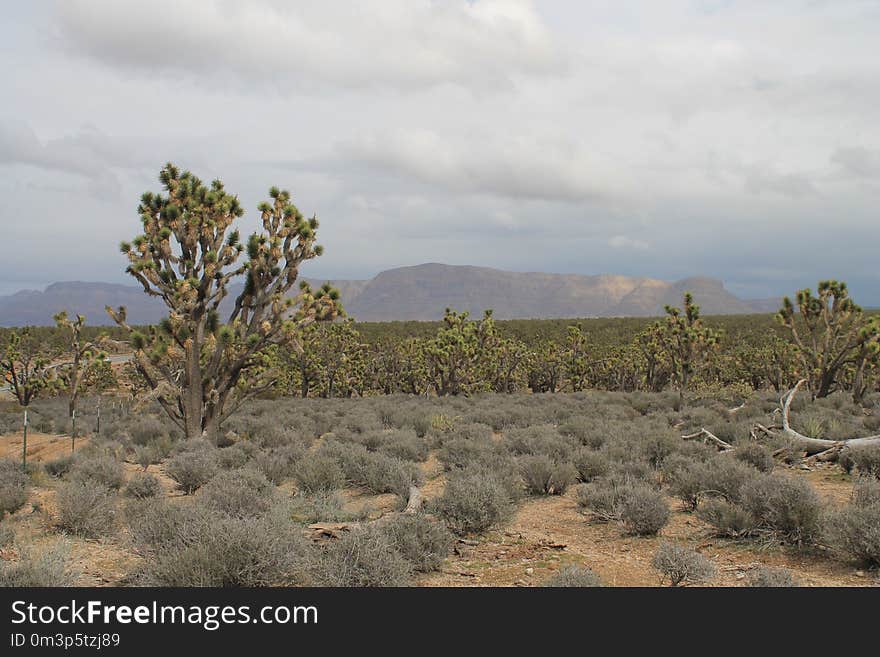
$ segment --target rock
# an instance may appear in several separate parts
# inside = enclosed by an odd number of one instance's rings
[[[526,574],[530,575],[534,574],[534,568],[530,568],[532,567],[525,569]]]

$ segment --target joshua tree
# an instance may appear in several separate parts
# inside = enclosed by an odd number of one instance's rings
[[[478,321],[469,320],[469,312],[458,313],[447,307],[441,326],[435,337],[426,343],[425,350],[428,380],[439,396],[465,394],[477,391],[481,388],[488,388],[487,373],[490,360],[498,339],[491,310],[486,310],[483,318]]]
[[[66,382],[69,393],[68,411],[71,424],[71,442],[72,452],[75,447],[75,440],[77,436],[76,419],[77,404],[83,375],[93,362],[102,361],[106,358],[106,354],[98,349],[97,342],[83,341],[82,330],[85,324],[85,316],[77,315],[75,319],[71,320],[66,311],[62,311],[54,316],[57,327],[67,334],[67,349],[72,361],[60,369],[60,373]]]
[[[10,331],[5,351],[0,361],[0,365],[10,389],[23,410],[22,468],[26,470],[27,456],[28,411],[32,401],[44,392],[54,389],[57,384],[56,370],[50,364],[51,358],[43,349],[39,341],[33,338],[28,327],[18,331]]]
[[[685,292],[683,300],[683,309],[670,306],[665,307],[667,317],[653,325],[651,329],[658,346],[667,358],[678,386],[679,393],[678,408],[683,404],[685,392],[688,388],[693,374],[707,359],[712,350],[717,347],[720,335],[717,331],[703,325],[698,305],[694,304],[691,292]]]
[[[875,318],[866,317],[861,308],[851,300],[845,281],[827,280],[819,283],[817,296],[813,295],[810,289],[799,290],[796,295],[796,306],[787,296],[783,300],[783,306],[777,314],[777,320],[789,330],[797,350],[799,360],[813,397],[826,397],[840,386],[844,371],[851,367],[854,371],[853,394],[858,403],[864,391],[864,374],[877,359],[880,352],[880,322]]]
[[[320,255],[323,248],[315,243],[317,218],[306,219],[292,203],[289,192],[273,187],[269,192],[271,200],[258,205],[263,230],[250,236],[245,247],[232,223],[244,213],[237,197],[228,193],[218,179],[207,185],[194,175],[168,163],[158,176],[167,195],[145,192],[138,208],[144,232],[120,247],[129,262],[126,271],[142,285],[146,294],[160,298],[168,308],[168,316],[145,335],[127,324],[125,309],[107,309],[112,318],[131,334],[135,366],[150,387],[152,395],[188,438],[203,436],[213,440],[222,422],[246,399],[272,387],[277,372],[266,366],[265,351],[272,345],[294,342],[299,331],[315,321],[331,320],[339,314],[338,293],[327,285],[314,292],[303,282],[295,299],[288,294],[296,283],[301,263]],[[230,293],[231,283],[242,277],[244,284],[225,323],[220,319],[221,304]],[[237,262],[246,249],[247,262]]]

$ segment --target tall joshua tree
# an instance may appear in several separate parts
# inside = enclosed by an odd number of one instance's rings
[[[168,163],[158,175],[166,194],[144,193],[138,209],[144,232],[120,247],[129,262],[126,271],[142,285],[146,294],[162,299],[168,309],[168,316],[146,334],[133,329],[127,322],[125,308],[106,309],[113,319],[131,334],[135,366],[150,387],[152,395],[188,438],[203,436],[214,440],[220,425],[244,400],[272,387],[277,373],[266,365],[265,350],[273,345],[294,342],[300,330],[315,321],[331,320],[339,314],[338,293],[327,285],[314,292],[303,281],[295,298],[288,294],[296,283],[301,263],[320,255],[324,249],[315,243],[318,220],[314,217],[306,219],[291,201],[289,192],[274,187],[269,190],[270,200],[258,205],[262,229],[249,237],[245,246],[233,224],[244,212],[237,197],[227,192],[219,179],[206,186],[199,178]],[[225,323],[220,316],[220,305],[229,294],[233,282],[243,277],[244,284]],[[238,262],[246,250],[247,261]]]
[[[31,402],[43,393],[52,390],[57,384],[56,370],[50,365],[51,357],[31,334],[27,327],[19,331],[11,331],[4,351],[0,356],[0,367],[13,394],[23,410],[22,468],[26,470],[27,458],[28,411]]]
[[[786,296],[775,318],[789,330],[797,350],[799,360],[813,397],[826,397],[840,387],[842,376],[847,368],[855,369],[854,396],[858,403],[864,390],[863,375],[872,361],[877,362],[880,351],[880,322],[875,318],[867,318],[861,309],[850,297],[845,282],[833,280],[820,281],[815,297],[810,289],[798,290],[795,302]]]

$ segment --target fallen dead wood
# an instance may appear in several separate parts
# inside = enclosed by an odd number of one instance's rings
[[[705,443],[714,445],[716,447],[721,451],[733,450],[733,445],[719,438],[704,428],[699,429],[701,430],[691,434],[687,434],[680,436],[685,440],[689,440],[702,439]]]
[[[806,383],[806,379],[801,379],[791,390],[782,397],[780,401],[782,412],[782,434],[791,441],[796,448],[805,451],[808,456],[817,455],[825,452],[829,452],[825,460],[835,460],[841,449],[846,446],[857,446],[875,444],[880,444],[880,434],[862,437],[838,440],[808,437],[798,432],[791,427],[790,420],[790,407],[795,396],[802,385]]]

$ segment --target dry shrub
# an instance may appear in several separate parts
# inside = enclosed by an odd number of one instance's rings
[[[741,505],[744,510],[754,517],[759,525],[788,541],[799,544],[812,542],[819,532],[821,505],[818,495],[806,481],[782,475],[766,474],[743,486]]]
[[[65,541],[60,540],[47,547],[37,548],[19,548],[19,556],[17,560],[4,561],[0,560],[0,587],[24,588],[35,587],[54,587],[73,586],[76,580],[76,575],[70,568],[68,563],[69,547]]]
[[[381,527],[373,525],[366,525],[355,529],[329,545],[319,561],[317,568],[317,579],[322,586],[343,587],[390,587],[405,586],[410,583],[414,567],[395,546],[391,539]]]
[[[106,487],[93,481],[84,480],[82,481],[73,481],[63,486],[57,493],[58,525],[62,530],[87,538],[98,538],[112,533],[116,530],[117,510],[117,495]]]
[[[530,494],[537,495],[559,495],[565,492],[568,486],[576,479],[577,473],[574,467],[568,463],[556,463],[548,456],[540,454],[521,456],[518,460],[518,468],[525,484],[526,491]]]
[[[790,570],[783,568],[776,568],[764,566],[759,566],[748,573],[745,580],[746,586],[753,587],[767,588],[782,587],[788,588],[800,586]]]
[[[192,494],[211,479],[217,471],[217,464],[213,450],[203,449],[180,452],[169,460],[166,466],[166,472],[178,485],[185,494]]]
[[[120,489],[124,482],[124,470],[122,464],[115,458],[106,454],[91,456],[79,456],[71,468],[68,477],[71,481],[90,481],[115,490]]]
[[[27,501],[30,485],[30,479],[22,470],[20,464],[8,459],[2,459],[0,463],[0,519],[7,513],[13,513],[23,506]]]
[[[199,501],[209,508],[233,517],[242,518],[259,515],[265,512],[271,507],[274,500],[274,485],[259,471],[249,468],[221,471],[199,490]]]
[[[397,514],[381,523],[381,528],[392,544],[412,565],[413,569],[418,572],[427,572],[438,570],[449,552],[454,540],[451,534],[444,524],[425,515],[417,514]]]
[[[571,565],[564,567],[542,582],[541,586],[554,588],[571,587],[583,588],[592,587],[598,587],[602,586],[601,580],[597,574],[587,567]]]
[[[158,479],[150,473],[138,472],[133,475],[129,480],[126,485],[123,492],[128,497],[137,498],[141,499],[158,496],[162,493],[162,488]]]
[[[435,503],[437,511],[453,531],[459,534],[476,533],[482,532],[498,524],[508,517],[513,507],[511,499],[505,484],[490,472],[481,468],[468,468],[451,474],[443,494]]]
[[[300,460],[293,468],[293,477],[299,489],[309,494],[326,493],[342,488],[345,483],[345,475],[341,467],[335,458],[324,454],[317,454]]]
[[[652,559],[652,566],[661,574],[661,581],[668,581],[670,586],[677,586],[684,584],[702,583],[712,579],[715,575],[715,568],[709,559],[695,550],[681,546],[671,542],[664,541],[657,550]]]

